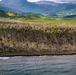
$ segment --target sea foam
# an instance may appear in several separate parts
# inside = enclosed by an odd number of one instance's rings
[[[0,59],[5,60],[9,59],[11,57],[0,57]]]

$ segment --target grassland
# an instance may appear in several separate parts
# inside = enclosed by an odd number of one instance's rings
[[[55,55],[53,54],[57,55],[72,54],[76,54],[76,19],[54,18],[50,18],[42,16],[43,17],[37,17],[36,19],[30,18],[27,19],[23,17],[23,18],[20,17],[16,18],[10,18],[12,19],[8,18],[0,17],[0,55]]]

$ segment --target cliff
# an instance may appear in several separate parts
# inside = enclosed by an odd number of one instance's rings
[[[46,26],[35,23],[30,22],[22,23],[24,22],[10,21],[0,21],[0,55],[57,55],[72,54],[76,54],[76,26],[72,26],[68,27],[69,26],[50,26],[46,25]]]

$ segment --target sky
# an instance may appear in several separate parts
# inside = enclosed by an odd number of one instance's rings
[[[76,0],[27,0],[31,2],[43,1],[49,1],[60,2],[65,2],[63,3],[70,2],[76,2]]]

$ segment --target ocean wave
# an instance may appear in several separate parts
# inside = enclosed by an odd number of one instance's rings
[[[5,60],[9,59],[11,57],[0,57],[0,59]]]

